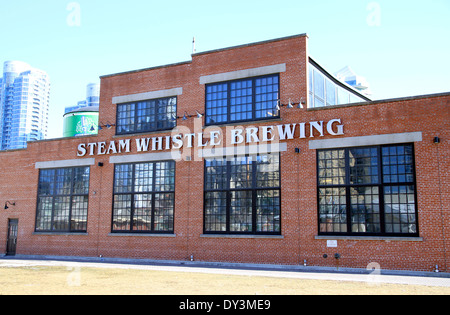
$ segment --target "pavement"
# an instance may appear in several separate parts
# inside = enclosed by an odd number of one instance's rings
[[[52,266],[76,268],[96,268],[127,269],[194,273],[219,274],[246,276],[259,276],[263,277],[320,280],[363,282],[370,284],[399,284],[444,287],[450,287],[450,273],[415,272],[407,271],[371,270],[340,268],[330,268],[307,266],[290,266],[243,264],[219,263],[180,261],[163,261],[128,259],[98,258],[63,257],[37,256],[15,256],[13,257],[0,257],[0,268],[12,268],[46,266]]]

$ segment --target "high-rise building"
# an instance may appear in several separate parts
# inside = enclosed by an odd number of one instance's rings
[[[335,73],[335,76],[340,80],[346,83],[364,95],[369,96],[373,95],[372,94],[369,84],[365,78],[356,74],[349,66],[347,66]]]
[[[49,76],[42,70],[36,69],[23,62],[17,61],[6,61],[4,65],[3,75],[0,79],[0,150],[7,150],[25,148],[28,141],[42,140],[47,136],[50,89],[50,83]]]
[[[100,84],[96,83],[91,83],[87,85],[86,90],[86,99],[78,102],[76,106],[72,106],[68,107],[65,108],[65,114],[69,113],[70,112],[79,110],[86,107],[98,107],[99,105],[100,93]]]

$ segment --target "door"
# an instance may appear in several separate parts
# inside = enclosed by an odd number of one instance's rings
[[[16,253],[17,242],[18,228],[18,220],[16,219],[10,219],[9,222],[8,230],[7,247],[7,255],[14,256]]]

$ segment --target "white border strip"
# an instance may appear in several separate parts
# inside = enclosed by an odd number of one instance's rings
[[[110,157],[109,163],[112,164],[131,163],[144,162],[160,161],[169,160],[174,160],[176,161],[181,160],[181,155],[180,151],[171,151],[169,152],[140,154],[136,155],[116,156]]]
[[[178,88],[170,89],[150,92],[138,94],[129,95],[113,97],[112,99],[112,103],[115,104],[127,103],[132,102],[140,101],[149,100],[160,98],[182,95],[183,93],[183,89],[184,88],[180,87]]]
[[[209,75],[200,77],[200,84],[206,84],[227,81],[235,80],[252,77],[272,74],[286,72],[286,64],[280,64],[250,69],[236,71],[218,74]]]
[[[39,162],[35,162],[35,168],[38,169],[51,169],[56,168],[73,167],[86,166],[90,166],[95,165],[95,158],[90,158],[86,159],[66,160],[55,161]]]
[[[423,141],[422,132],[414,132],[412,133],[404,133],[394,134],[380,135],[357,137],[352,137],[335,139],[317,140],[311,140],[309,143],[309,149],[324,149],[337,148],[354,147],[363,146],[378,145],[391,144],[404,143],[419,142]]]
[[[199,150],[199,158],[210,158],[219,157],[234,156],[253,155],[271,153],[287,152],[287,143],[278,143],[276,144],[258,145],[229,147],[213,149],[209,149]]]

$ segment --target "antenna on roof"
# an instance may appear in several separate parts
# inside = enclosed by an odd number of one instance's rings
[[[196,46],[195,37],[193,37],[192,50],[192,54],[195,54],[196,52]]]

